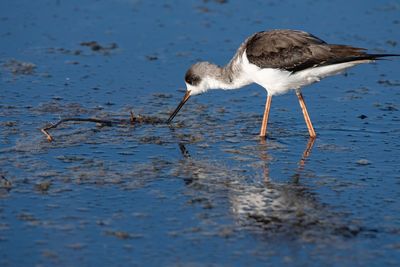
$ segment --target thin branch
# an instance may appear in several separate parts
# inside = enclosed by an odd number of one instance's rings
[[[93,118],[66,118],[62,119],[55,123],[45,127],[41,129],[41,131],[46,137],[49,142],[54,141],[54,138],[50,135],[49,130],[57,128],[60,124],[73,121],[74,122],[90,122],[99,123],[110,127],[114,124],[127,125],[127,124],[134,125],[135,123],[139,123],[156,124],[164,123],[166,121],[155,117],[141,116],[135,116],[133,112],[131,110],[130,113],[130,118],[129,120],[119,119],[108,120]]]

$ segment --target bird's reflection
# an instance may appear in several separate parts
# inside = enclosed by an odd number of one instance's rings
[[[310,155],[316,138],[311,137],[308,141],[305,149],[299,162],[299,169],[300,171],[304,169],[305,163],[307,159]]]
[[[292,178],[283,183],[275,182],[271,179],[269,167],[272,159],[268,152],[268,142],[264,143],[263,149],[255,150],[259,157],[262,167],[262,179],[258,182],[250,179],[245,172],[238,172],[220,164],[206,160],[195,160],[191,157],[187,148],[183,143],[178,145],[184,158],[177,170],[176,176],[184,178],[187,185],[198,194],[206,192],[211,200],[221,197],[220,192],[225,193],[231,207],[231,211],[241,227],[262,229],[269,233],[282,233],[300,236],[304,238],[320,237],[330,233],[334,235],[353,236],[359,232],[357,226],[349,226],[345,221],[345,216],[330,210],[328,206],[320,202],[317,195],[305,185],[301,183],[301,179],[312,151],[315,139],[310,137],[305,148],[299,157],[298,164],[293,170]],[[259,173],[260,169],[254,171]]]
[[[282,183],[274,182],[271,178],[269,165],[271,161],[271,157],[268,153],[268,142],[262,141],[265,149],[260,152],[260,159],[263,163],[263,184],[248,184],[242,191],[237,193],[231,200],[233,210],[242,224],[247,225],[255,224],[271,231],[285,231],[293,233],[303,233],[306,228],[312,225],[317,225],[321,220],[321,213],[324,209],[322,205],[311,191],[305,186],[300,183],[300,179],[312,150],[316,138],[310,138],[302,154],[299,159],[293,174],[288,182]]]

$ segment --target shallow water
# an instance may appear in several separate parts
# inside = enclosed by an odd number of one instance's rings
[[[400,174],[399,107],[400,99],[399,60],[386,60],[352,69],[345,75],[329,78],[303,91],[318,137],[315,142],[310,141],[295,94],[287,94],[273,99],[269,127],[269,138],[263,143],[258,136],[266,93],[256,85],[230,92],[216,91],[191,99],[177,116],[173,125],[147,124],[101,126],[90,123],[67,123],[50,131],[56,141],[48,143],[39,128],[67,117],[86,117],[129,119],[129,112],[166,119],[183,95],[183,74],[188,66],[199,59],[225,64],[245,37],[256,31],[274,28],[293,28],[306,30],[331,43],[345,43],[368,48],[373,52],[399,53],[400,5],[395,1],[332,1],[324,3],[317,1],[143,1],[24,1],[0,2],[0,84],[0,173],[0,266],[144,265],[193,266],[289,265],[294,266],[398,266],[400,259]]]

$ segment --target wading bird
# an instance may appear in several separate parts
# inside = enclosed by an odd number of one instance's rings
[[[272,96],[286,93],[291,90],[295,90],[307,125],[310,137],[315,138],[316,134],[310,119],[301,91],[303,87],[319,81],[323,78],[340,73],[349,68],[357,65],[374,61],[383,57],[400,56],[396,54],[368,54],[364,48],[359,48],[346,45],[329,44],[315,36],[304,31],[292,30],[270,30],[256,33],[247,38],[241,45],[229,63],[224,68],[208,62],[198,62],[190,67],[185,76],[187,90],[181,102],[170,116],[167,122],[170,123],[182,107],[191,96],[200,94],[212,89],[236,89],[252,83],[259,84],[267,90],[267,98],[260,133],[261,138],[266,136],[268,120]]]

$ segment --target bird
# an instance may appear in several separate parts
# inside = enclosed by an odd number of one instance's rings
[[[193,64],[187,71],[185,75],[186,92],[182,100],[170,116],[166,123],[170,124],[174,118],[191,96],[202,94],[211,89],[238,89],[253,83],[258,84],[268,92],[259,136],[266,139],[268,119],[273,96],[284,94],[290,91],[295,91],[311,138],[315,138],[316,134],[309,115],[302,92],[303,87],[318,82],[323,78],[341,73],[347,69],[360,64],[369,63],[382,58],[393,56],[400,56],[399,54],[375,54],[367,53],[365,48],[354,47],[349,45],[335,44],[330,44],[307,32],[299,30],[281,29],[257,32],[250,36],[242,43],[229,63],[222,67],[206,61]]]

